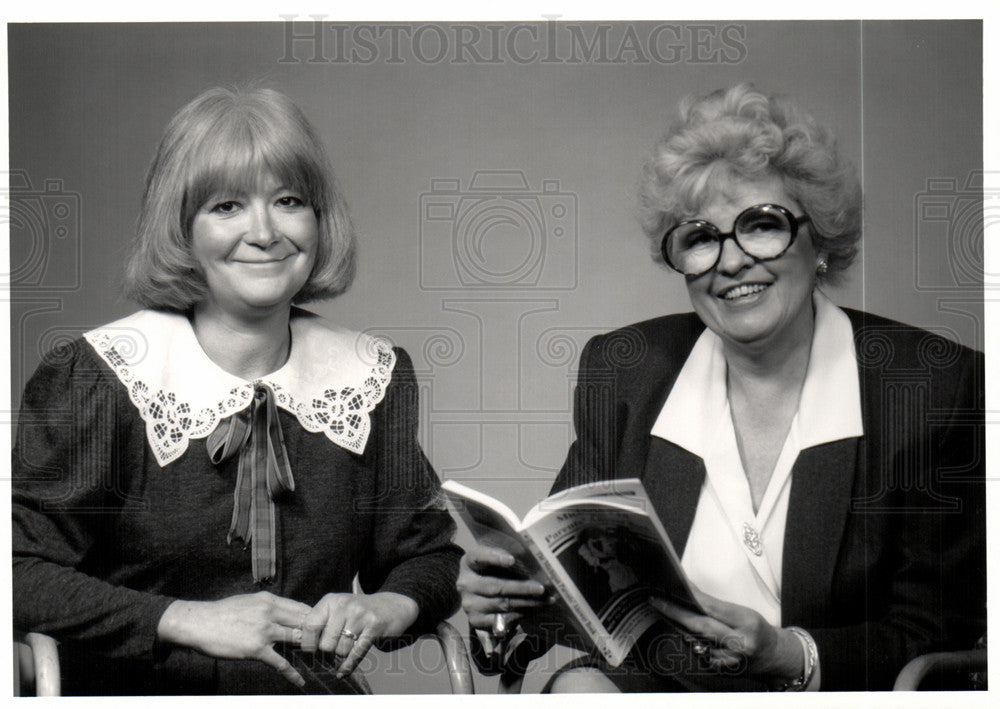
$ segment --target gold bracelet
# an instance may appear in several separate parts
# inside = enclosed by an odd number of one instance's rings
[[[808,632],[798,626],[790,626],[786,629],[795,635],[802,645],[804,656],[804,667],[802,675],[791,681],[782,683],[778,687],[778,691],[804,691],[812,680],[818,661],[818,651],[814,640]]]

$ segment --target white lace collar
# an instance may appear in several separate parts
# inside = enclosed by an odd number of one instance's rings
[[[295,309],[290,322],[292,345],[288,360],[280,369],[255,381],[244,380],[223,370],[207,356],[196,339],[189,320],[184,315],[145,310],[84,334],[88,342],[113,370],[146,424],[147,439],[159,464],[163,467],[186,452],[189,440],[207,437],[220,421],[250,405],[255,383],[264,383],[272,389],[278,406],[295,415],[304,430],[323,433],[331,442],[353,452],[363,453],[370,430],[370,413],[383,398],[396,360],[389,342],[337,327],[315,314]]]

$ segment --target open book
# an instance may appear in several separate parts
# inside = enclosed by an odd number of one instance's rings
[[[571,488],[538,502],[521,521],[506,505],[491,497],[451,480],[441,485],[453,507],[477,541],[506,549],[516,558],[516,576],[534,578],[555,592],[557,600],[550,609],[532,618],[534,630],[566,644],[597,649],[613,667],[621,664],[638,638],[661,616],[648,602],[649,596],[662,596],[679,605],[704,613],[695,601],[677,555],[639,479],[626,479],[597,482]]]

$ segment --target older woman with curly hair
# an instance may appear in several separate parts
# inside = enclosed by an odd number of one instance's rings
[[[861,235],[861,197],[853,171],[839,159],[832,136],[793,104],[743,85],[684,101],[677,121],[655,147],[643,173],[643,225],[668,266],[684,278],[695,313],[656,318],[591,340],[582,354],[575,403],[576,438],[553,489],[599,480],[640,476],[670,536],[704,614],[651,598],[664,620],[648,628],[625,663],[616,669],[586,657],[555,677],[554,691],[666,691],[680,689],[888,689],[905,662],[926,651],[970,646],[985,627],[983,355],[914,327],[834,305],[821,290],[851,266]],[[509,554],[477,546],[464,557],[459,583],[472,626],[487,629],[500,612],[506,625],[545,602],[537,581],[511,579]],[[613,351],[622,336],[636,344],[638,354],[626,362]]]
[[[170,121],[148,175],[125,291],[145,309],[90,331],[71,346],[48,354],[26,387],[13,462],[13,604],[15,628],[51,634],[59,641],[64,691],[75,695],[354,692],[348,678],[373,644],[433,629],[458,603],[454,587],[459,551],[451,543],[454,526],[439,500],[437,478],[416,441],[418,389],[409,357],[387,342],[337,326],[295,305],[335,296],[347,289],[354,275],[354,231],[318,138],[301,111],[277,91],[210,89],[192,100]],[[355,575],[364,593],[351,593]]]

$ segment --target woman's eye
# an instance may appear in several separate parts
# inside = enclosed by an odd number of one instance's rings
[[[762,218],[753,221],[744,226],[742,230],[745,233],[766,233],[785,230],[786,227],[781,220],[773,218]]]
[[[741,223],[736,228],[743,233],[781,231],[788,228],[787,222],[778,214],[762,212],[750,215],[743,219]]]
[[[696,248],[705,246],[716,243],[716,239],[713,233],[705,229],[699,229],[688,234],[683,241],[685,248]]]
[[[301,207],[305,205],[304,201],[295,195],[287,195],[281,197],[277,200],[277,204],[282,207],[291,208]]]
[[[239,208],[239,203],[231,200],[217,203],[210,209],[210,212],[221,214],[230,214],[236,212]]]

